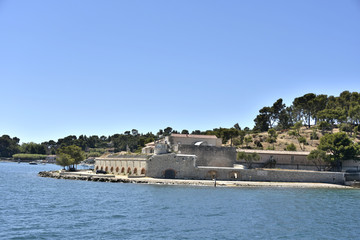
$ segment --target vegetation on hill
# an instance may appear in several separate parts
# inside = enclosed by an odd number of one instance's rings
[[[271,107],[264,107],[258,111],[259,113],[254,120],[255,124],[254,131],[264,132],[271,128],[275,128],[278,130],[288,129],[293,126],[298,122],[301,122],[309,128],[313,125],[317,125],[324,131],[331,131],[335,126],[339,126],[344,132],[352,133],[357,125],[358,126],[360,119],[360,93],[356,92],[343,91],[338,97],[323,95],[317,95],[313,93],[309,93],[294,99],[292,105],[287,107],[281,98],[276,101]]]

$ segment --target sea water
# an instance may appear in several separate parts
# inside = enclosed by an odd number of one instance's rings
[[[311,189],[289,188],[232,188],[189,186],[174,186],[94,182],[45,178],[37,177],[39,171],[61,169],[55,165],[35,165],[0,162],[0,239],[165,239],[360,239],[360,189]]]

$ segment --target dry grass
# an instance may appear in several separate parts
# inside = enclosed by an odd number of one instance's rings
[[[290,136],[288,131],[278,131],[277,133],[278,135],[276,143],[273,144],[267,143],[268,133],[264,132],[256,134],[250,134],[245,136],[251,136],[253,140],[249,145],[251,148],[255,149],[257,148],[253,141],[257,141],[256,140],[260,141],[262,145],[264,150],[272,148],[274,144],[274,150],[280,151],[284,151],[289,144],[293,143],[296,147],[296,151],[306,151],[308,152],[316,149],[319,144],[319,139],[323,136],[320,130],[317,130],[315,126],[310,127],[312,128],[302,127],[300,131],[300,135],[306,138],[307,144],[300,147],[298,140],[295,136]],[[318,137],[318,140],[312,140],[311,135],[315,130]],[[339,128],[334,128],[333,133],[339,132]],[[359,143],[359,139],[356,138],[355,141]],[[230,140],[229,142],[225,145],[230,145]],[[245,147],[245,142],[242,146]]]

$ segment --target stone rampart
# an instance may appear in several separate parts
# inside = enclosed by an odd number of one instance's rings
[[[232,147],[222,147],[206,146],[184,145],[179,145],[178,148],[179,153],[184,154],[189,154],[197,156],[196,166],[205,166],[226,167],[232,167],[236,160],[236,149]]]
[[[148,160],[147,171],[147,176],[152,177],[158,178],[162,178],[166,177],[165,175],[165,171],[174,171],[174,178],[180,178],[184,179],[191,178],[196,178],[197,174],[195,167],[195,162],[197,161],[197,157],[194,155],[190,155],[176,154],[173,153],[169,154],[155,155]]]

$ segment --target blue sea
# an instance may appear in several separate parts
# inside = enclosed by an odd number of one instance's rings
[[[286,188],[235,188],[151,185],[95,182],[43,178],[36,176],[39,171],[61,169],[55,165],[35,165],[0,162],[0,239],[160,239],[360,239],[360,189],[308,189]]]

